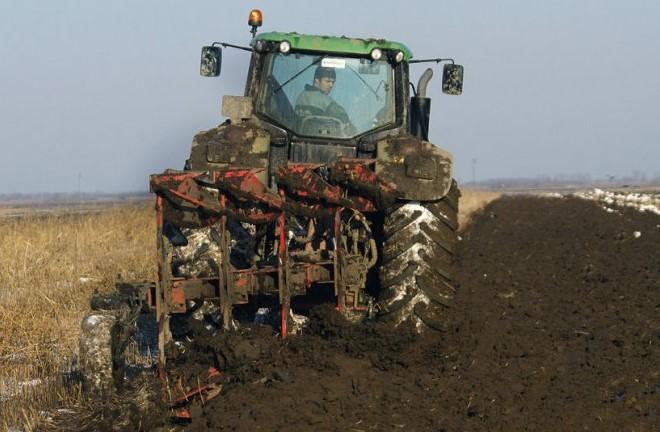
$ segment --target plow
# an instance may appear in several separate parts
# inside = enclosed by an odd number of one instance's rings
[[[152,176],[152,190],[158,195],[156,207],[157,211],[159,246],[159,288],[153,305],[158,316],[186,312],[188,300],[200,299],[218,301],[223,317],[222,327],[226,330],[232,329],[232,306],[249,304],[249,299],[263,294],[277,297],[279,303],[281,336],[286,337],[290,325],[292,297],[306,295],[309,290],[329,288],[339,310],[349,313],[373,313],[374,301],[365,291],[367,273],[376,264],[378,257],[376,242],[364,213],[378,210],[377,201],[381,201],[393,190],[381,182],[364,162],[346,159],[338,161],[330,167],[318,164],[290,164],[277,172],[278,190],[272,191],[258,179],[255,169],[216,171],[211,175],[195,172],[175,172]],[[184,262],[180,259],[172,270],[172,247],[189,245],[187,239],[179,228],[188,215],[188,230],[202,229],[208,232],[208,240],[217,244],[217,252],[205,262],[207,277],[188,279],[178,270]],[[332,185],[320,175],[320,171],[335,173],[349,185],[366,185],[376,196],[349,195],[346,188]],[[231,247],[240,243],[245,237],[249,244]]]
[[[356,39],[275,32],[256,34],[262,23],[261,12],[254,10],[249,19],[253,37],[249,47],[217,42],[203,48],[200,67],[202,76],[219,76],[223,47],[251,52],[245,95],[223,97],[223,113],[228,119],[217,127],[196,135],[183,170],[168,170],[150,177],[150,189],[155,195],[158,273],[155,281],[118,284],[117,292],[92,299],[92,311],[82,322],[81,357],[86,385],[97,394],[113,391],[125,378],[122,355],[137,313],[148,314],[156,322],[155,355],[167,402],[181,420],[191,416],[184,406],[193,400],[217,397],[225,377],[216,363],[190,383],[168,373],[168,350],[178,348],[193,336],[180,323],[193,319],[211,333],[230,332],[247,325],[270,325],[283,339],[304,331],[308,309],[327,302],[354,324],[378,318],[395,326],[411,325],[418,331],[444,330],[446,308],[451,307],[454,291],[451,270],[456,233],[459,192],[452,175],[452,155],[428,141],[430,101],[425,92],[433,70],[425,70],[416,87],[408,81],[412,63],[444,62],[442,89],[446,94],[461,94],[463,67],[441,58],[414,60],[406,45],[381,39]]]

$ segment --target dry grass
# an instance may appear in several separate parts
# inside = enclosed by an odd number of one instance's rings
[[[153,210],[146,206],[127,206],[108,209],[95,214],[60,216],[30,216],[0,220],[0,430],[6,430],[10,425],[22,426],[29,431],[40,411],[55,408],[60,404],[81,397],[77,389],[64,386],[62,371],[74,363],[77,351],[80,320],[87,310],[89,297],[94,290],[111,290],[118,276],[128,280],[154,279],[155,272],[154,245],[155,222]]]
[[[485,207],[492,201],[500,197],[500,193],[489,191],[475,190],[467,188],[469,189],[461,189],[461,196],[459,204],[459,225],[461,231],[465,230],[469,225],[473,215]]]

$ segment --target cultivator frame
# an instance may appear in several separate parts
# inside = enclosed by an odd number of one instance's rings
[[[155,309],[158,322],[160,361],[165,364],[164,346],[172,338],[168,328],[169,315],[187,312],[187,300],[198,299],[219,302],[225,330],[232,328],[232,306],[249,302],[250,297],[262,293],[279,296],[279,325],[282,338],[287,337],[291,308],[291,296],[305,294],[314,284],[333,284],[337,310],[369,313],[373,306],[363,295],[366,271],[376,264],[378,254],[375,239],[369,239],[368,255],[348,253],[347,240],[357,244],[358,238],[347,239],[342,231],[342,213],[348,212],[369,231],[369,226],[364,214],[381,210],[396,201],[395,187],[378,178],[374,170],[375,160],[341,158],[330,164],[288,163],[277,170],[270,188],[260,179],[261,169],[231,167],[210,171],[167,171],[150,177],[151,190],[157,195],[156,202],[158,262],[158,280],[149,298],[150,305]],[[172,210],[189,218],[188,223],[215,228],[219,235],[215,238],[220,250],[216,260],[217,275],[201,278],[174,277],[171,270],[172,245],[164,228]],[[253,224],[275,223],[277,239],[276,262],[243,269],[234,268],[229,261],[230,235],[226,225],[229,218]],[[322,250],[290,251],[291,232],[286,228],[288,215],[332,219],[332,238],[335,242]],[[309,242],[311,238],[303,239],[299,243]]]

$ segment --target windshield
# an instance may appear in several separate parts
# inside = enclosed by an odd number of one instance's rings
[[[385,60],[376,61],[365,58],[348,58],[326,55],[311,55],[296,53],[287,54],[273,53],[268,55],[263,86],[258,103],[258,111],[299,135],[328,138],[350,138],[376,128],[395,122],[393,78],[393,67]]]

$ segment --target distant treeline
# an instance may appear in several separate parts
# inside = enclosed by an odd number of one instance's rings
[[[0,194],[0,203],[11,204],[29,203],[33,204],[42,203],[75,203],[112,202],[149,199],[150,195],[148,192],[124,192],[122,193],[22,193]]]
[[[594,187],[615,188],[660,187],[660,175],[652,176],[648,176],[641,172],[634,172],[630,176],[608,176],[604,178],[593,178],[587,174],[560,175],[550,176],[539,176],[532,178],[497,178],[477,181],[475,185],[473,181],[463,181],[462,184],[479,188],[496,190],[519,189],[537,189],[558,188],[565,189]]]

